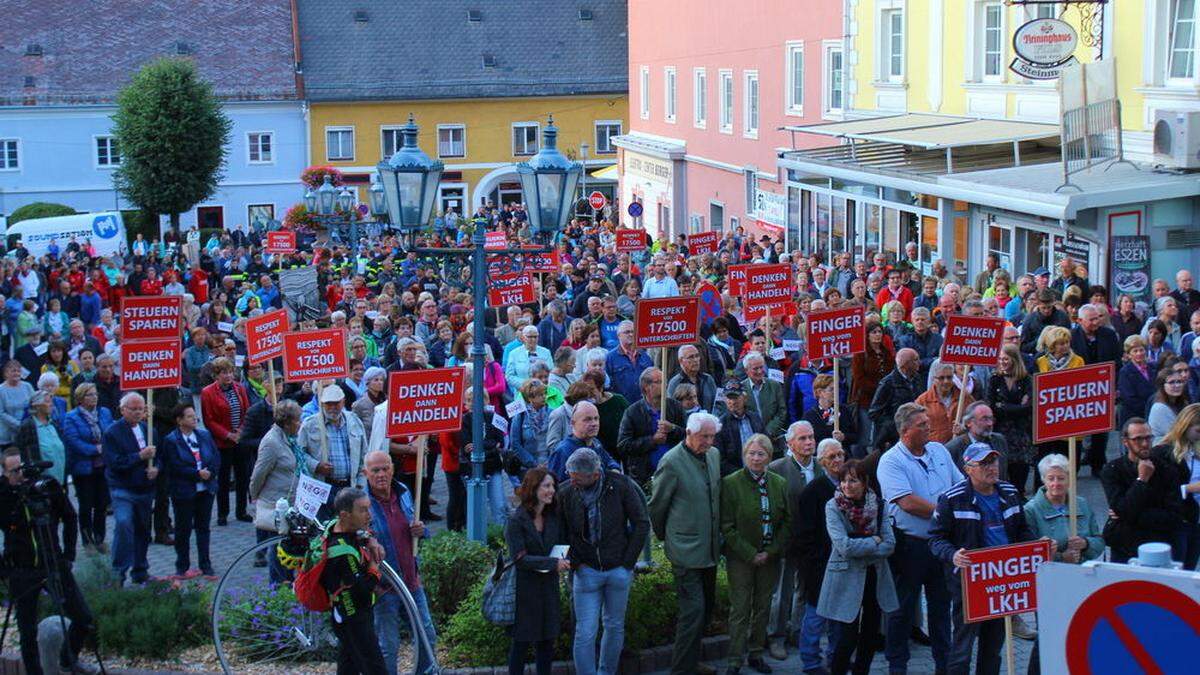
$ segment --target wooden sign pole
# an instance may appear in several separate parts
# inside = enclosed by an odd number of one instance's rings
[[[154,389],[147,389],[146,406],[147,438],[147,446],[154,446],[154,428],[153,414],[154,410],[153,401],[153,393]],[[153,467],[153,456],[147,460],[147,468]]]
[[[268,390],[272,406],[273,407],[278,406],[277,396],[274,385],[275,375],[273,364],[273,359],[267,361],[268,369]]]
[[[1014,651],[1013,636],[1012,615],[1007,615],[1004,617],[1005,633],[1005,645],[1006,655],[1007,675],[1015,675]]]
[[[961,425],[964,412],[964,404],[967,391],[967,382],[970,366],[963,365],[962,368],[962,373],[960,377],[960,391],[955,423],[957,425]]]
[[[1069,536],[1073,538],[1077,536],[1077,504],[1076,500],[1077,490],[1076,478],[1077,468],[1077,438],[1073,436],[1068,439],[1069,468],[1068,469],[1068,491],[1069,521]]]
[[[421,506],[423,483],[423,478],[425,470],[425,458],[428,439],[428,435],[421,435],[415,440],[413,444],[416,454],[416,470],[414,482],[415,489],[414,512],[414,520],[420,520],[421,514]],[[414,554],[417,550],[420,537],[414,535],[412,545]]]
[[[833,430],[840,433],[840,376],[839,359],[833,356],[833,416]]]

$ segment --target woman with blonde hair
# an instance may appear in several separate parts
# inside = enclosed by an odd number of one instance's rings
[[[1155,393],[1156,367],[1149,362],[1145,340],[1135,334],[1124,339],[1124,363],[1118,372],[1117,382],[1120,411],[1117,427],[1121,428],[1130,417],[1142,417],[1146,415],[1148,406]]]
[[[1170,429],[1153,451],[1176,473],[1172,485],[1178,485],[1183,501],[1184,524],[1174,545],[1178,549],[1186,570],[1196,570],[1200,557],[1200,402],[1187,406],[1179,413]]]
[[[1038,338],[1038,349],[1041,355],[1035,360],[1039,373],[1075,368],[1083,366],[1084,362],[1083,358],[1072,351],[1070,330],[1060,326],[1046,326]]]

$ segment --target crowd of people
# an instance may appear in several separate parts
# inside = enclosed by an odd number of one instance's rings
[[[829,259],[786,251],[780,240],[727,232],[716,253],[690,254],[686,239],[650,241],[643,252],[616,253],[613,224],[573,221],[554,239],[561,269],[538,277],[535,304],[473,308],[469,274],[441,259],[423,257],[392,235],[374,236],[354,247],[319,246],[280,258],[263,253],[258,232],[214,235],[192,260],[177,245],[138,240],[129,253],[98,259],[76,241],[36,259],[20,247],[0,262],[4,345],[11,354],[0,384],[0,447],[16,447],[23,460],[45,460],[78,503],[80,544],[108,554],[121,581],[146,582],[150,543],[174,546],[179,577],[213,576],[210,538],[232,519],[253,523],[260,541],[275,535],[275,502],[292,496],[297,475],[308,475],[332,487],[322,516],[374,533],[370,547],[393,564],[420,608],[430,642],[436,640],[413,543],[435,521],[464,530],[473,447],[469,411],[460,430],[431,436],[386,436],[387,378],[389,372],[472,364],[473,340],[484,340],[484,392],[466,390],[464,404],[485,396],[484,471],[489,522],[501,525],[517,575],[510,672],[521,672],[531,647],[539,673],[547,673],[559,629],[560,572],[570,573],[576,672],[617,672],[632,574],[649,562],[650,532],[661,542],[674,575],[678,606],[672,673],[705,673],[699,644],[712,618],[717,569],[724,565],[730,586],[728,671],[771,672],[768,661],[798,650],[805,672],[865,672],[880,648],[892,672],[906,672],[912,639],[930,643],[938,672],[966,673],[976,648],[979,672],[998,672],[1003,622],[963,623],[958,576],[974,548],[1048,537],[1057,561],[1128,560],[1143,542],[1166,542],[1186,569],[1195,569],[1200,552],[1200,297],[1189,271],[1154,283],[1151,299],[1113,296],[1072,259],[1017,275],[992,255],[974,280],[961,279],[938,260],[923,275],[916,248]],[[284,305],[275,268],[315,267],[325,316],[294,329],[328,326],[347,329],[349,375],[343,379],[299,384],[246,359],[245,320]],[[1107,362],[1119,367],[1119,430],[1085,439],[1079,468],[1068,466],[1065,442],[1032,442],[1031,374]],[[184,323],[183,387],[153,393],[120,390],[121,297],[181,294]],[[636,348],[633,309],[639,299],[692,294],[702,281],[721,289],[722,313],[704,325],[699,340],[661,355]],[[348,669],[394,673],[401,611],[394,594],[381,594],[372,611],[369,594],[347,595],[336,623]],[[749,322],[727,284],[729,264],[790,263],[794,273],[794,311]],[[804,354],[805,317],[812,311],[858,305],[867,309],[867,347],[839,367]],[[995,367],[957,368],[938,359],[946,320],[955,313],[1005,319],[1004,351]],[[473,218],[419,240],[449,246],[473,227],[504,230],[513,241],[529,235],[520,205],[481,208]],[[1077,535],[1070,537],[1067,475],[1084,466],[1103,483],[1109,513],[1097,513],[1077,494]],[[268,554],[260,562],[277,582],[291,574]],[[485,311],[486,334],[470,331],[473,311]],[[433,481],[446,481],[446,504],[435,503]],[[1035,627],[1018,621],[1016,635],[1033,640]]]

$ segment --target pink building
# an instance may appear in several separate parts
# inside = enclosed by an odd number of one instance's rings
[[[738,4],[715,0],[629,0],[629,89],[631,132],[613,139],[620,150],[620,193],[623,206],[637,200],[643,204],[642,225],[655,237],[710,230],[726,231],[741,225],[751,232],[781,233],[786,225],[787,199],[776,160],[778,148],[793,148],[793,135],[780,127],[841,119],[843,70],[843,0],[811,0],[801,3],[778,0],[747,0]],[[810,134],[795,137],[796,144],[814,143]],[[796,241],[794,233],[788,233],[789,249]]]

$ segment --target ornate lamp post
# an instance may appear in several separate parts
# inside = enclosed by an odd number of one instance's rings
[[[382,224],[387,224],[389,220],[386,197],[384,189],[380,183],[378,175],[374,175],[372,179],[371,185],[368,192],[370,208],[372,216],[375,222],[376,236],[382,232]]]
[[[517,165],[516,169],[522,186],[523,196],[529,210],[528,214],[531,227],[534,232],[548,238],[562,229],[570,216],[579,182],[583,172],[582,164],[571,161],[556,148],[558,131],[551,116],[543,134],[543,143],[538,153],[528,161]]]
[[[415,242],[417,232],[429,223],[444,168],[443,162],[431,160],[417,145],[418,128],[411,113],[408,122],[402,129],[402,147],[390,158],[377,165],[387,210],[392,225],[399,228],[401,233],[409,234]]]
[[[322,185],[315,190],[309,189],[304,196],[305,207],[318,221],[330,230],[331,236],[339,241],[344,238],[344,227],[349,226],[351,230],[350,237],[352,246],[357,244],[357,223],[354,218],[355,195],[345,186],[339,191],[332,183],[331,177],[326,175]]]

